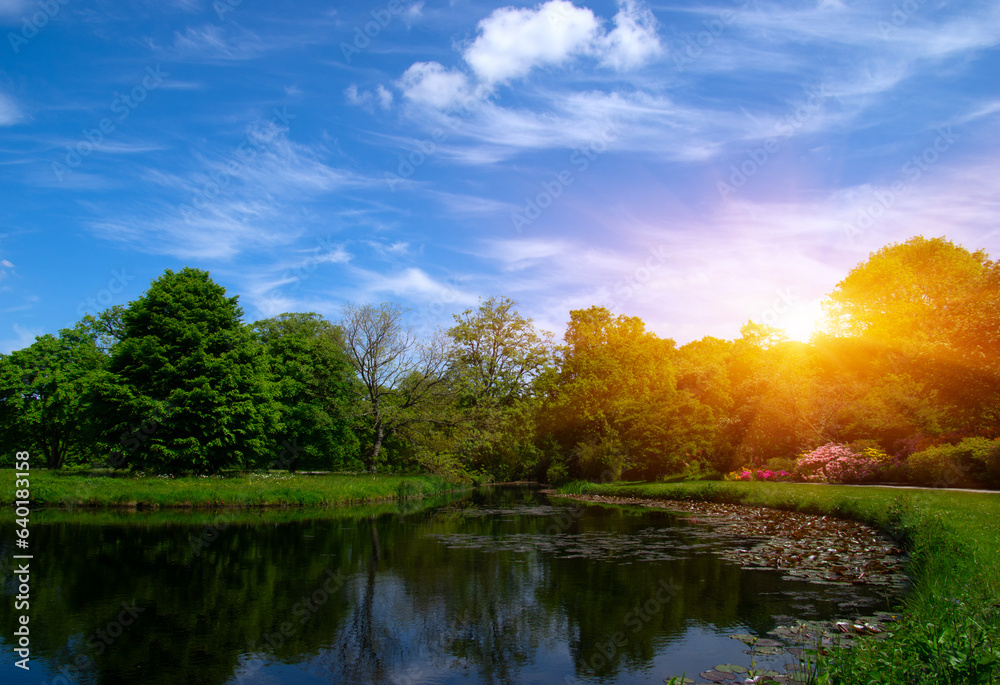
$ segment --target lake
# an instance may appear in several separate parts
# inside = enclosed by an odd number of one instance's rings
[[[777,570],[743,569],[719,553],[727,546],[752,543],[713,535],[711,529],[670,511],[590,505],[548,497],[532,487],[489,487],[449,500],[312,511],[101,513],[39,512],[32,527],[31,672],[13,667],[16,579],[5,573],[0,620],[4,683],[254,684],[385,683],[395,685],[482,683],[662,683],[665,677],[685,672],[691,676],[722,663],[751,664],[743,643],[728,636],[748,632],[759,636],[794,619],[824,619],[887,608],[883,589],[790,580]],[[4,559],[12,555],[13,523],[0,524]]]

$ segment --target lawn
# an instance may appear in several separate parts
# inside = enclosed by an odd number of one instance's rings
[[[101,507],[196,507],[313,506],[345,505],[408,497],[420,497],[444,492],[456,487],[437,477],[427,475],[413,476],[356,474],[333,474],[311,475],[276,472],[255,473],[227,476],[182,477],[132,476],[106,473],[38,470],[30,473],[30,493],[33,506],[51,507],[68,506]],[[11,504],[15,498],[15,474],[13,470],[0,470],[0,504]]]
[[[572,483],[562,487],[559,492],[721,502],[761,506],[844,517],[863,521],[894,535],[911,553],[908,572],[914,583],[901,608],[905,618],[890,638],[862,640],[854,649],[835,650],[823,658],[820,682],[842,685],[898,685],[904,683],[931,683],[943,685],[1000,682],[1000,495],[923,489],[853,488],[844,486],[749,482],[703,482],[672,483],[627,483],[606,484]]]

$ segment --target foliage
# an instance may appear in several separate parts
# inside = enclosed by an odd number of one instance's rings
[[[357,411],[356,405],[359,394],[352,367],[341,347],[339,333],[333,325],[315,313],[287,313],[254,323],[252,329],[257,339],[263,346],[270,361],[271,377],[281,415],[281,430],[274,437],[280,448],[272,465],[277,468],[325,470],[338,469],[356,463],[359,447],[353,425]]]
[[[742,467],[725,475],[724,480],[731,481],[749,481],[753,480],[760,481],[776,481],[789,479],[792,474],[785,470],[757,469],[753,469],[749,467]]]
[[[380,461],[383,444],[389,434],[411,439],[422,423],[448,423],[447,407],[450,384],[448,357],[440,338],[421,344],[413,330],[403,322],[405,310],[396,304],[383,303],[377,306],[345,304],[340,324],[341,344],[363,388],[361,405],[370,433],[370,442],[362,457],[366,470],[374,473]]]
[[[804,480],[810,482],[829,482],[830,477],[826,469],[834,462],[841,459],[851,459],[855,456],[848,446],[841,444],[830,442],[802,455],[796,463],[796,474]]]
[[[516,310],[516,301],[500,296],[482,301],[477,309],[454,315],[455,325],[446,331],[452,345],[453,371],[455,378],[455,401],[459,410],[460,430],[455,433],[457,448],[466,467],[471,470],[489,472],[501,482],[529,476],[538,464],[540,454],[536,446],[535,416],[538,404],[534,391],[535,381],[552,367],[552,333],[537,330],[531,319],[525,319]]]
[[[269,462],[274,454],[273,437],[279,421],[264,350],[241,321],[242,312],[235,297],[226,297],[225,289],[212,281],[207,271],[186,268],[176,273],[170,270],[153,282],[144,295],[121,313],[121,341],[113,345],[107,369],[100,382],[98,420],[110,443],[119,442],[127,451],[112,456],[112,464],[164,472],[216,472],[225,467],[242,467]]]
[[[990,440],[980,437],[964,438],[956,445],[944,444],[928,448],[910,455],[906,462],[907,473],[912,481],[919,484],[940,487],[965,486],[980,484],[1000,485],[1000,439]]]
[[[712,434],[712,412],[688,391],[678,389],[676,379],[676,352],[673,341],[661,339],[646,330],[638,317],[614,316],[605,308],[594,307],[572,311],[564,345],[559,349],[560,367],[539,383],[545,398],[540,420],[545,433],[567,454],[571,476],[596,478],[611,474],[656,478],[680,470],[685,463],[710,446]]]
[[[64,463],[82,460],[90,455],[95,436],[89,431],[91,393],[107,360],[97,347],[93,335],[79,327],[61,330],[58,337],[50,335],[39,336],[31,346],[6,356],[0,356],[0,453],[11,458],[16,451],[26,451],[43,455],[47,468],[60,468]]]

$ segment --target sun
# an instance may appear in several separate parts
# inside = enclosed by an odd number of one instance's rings
[[[809,342],[812,337],[823,328],[823,312],[821,300],[815,300],[809,303],[797,304],[791,307],[782,317],[777,326],[783,330],[789,339],[802,342]]]

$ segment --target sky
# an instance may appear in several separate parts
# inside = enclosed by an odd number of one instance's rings
[[[540,4],[423,0],[270,3],[257,0],[0,0],[0,353],[10,352],[112,305],[134,301],[167,269],[204,268],[240,302],[248,322],[290,311],[314,311],[336,321],[343,303],[399,302],[413,325],[427,334],[490,296],[508,296],[542,328],[563,335],[570,311],[597,305],[644,319],[649,330],[682,344],[709,335],[733,340],[748,319],[805,332],[820,300],[873,251],[915,235],[940,236],[1000,258],[1000,3],[974,0],[653,2],[645,0],[549,0]]]

